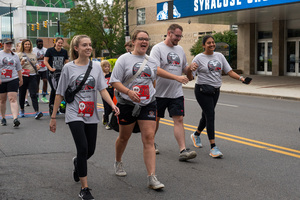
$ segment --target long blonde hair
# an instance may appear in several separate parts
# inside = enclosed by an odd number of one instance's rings
[[[69,51],[71,60],[74,60],[78,58],[79,57],[78,53],[75,49],[74,47],[76,47],[74,46],[78,47],[81,40],[81,39],[85,38],[89,38],[90,40],[90,37],[86,35],[77,35],[73,37],[70,44],[70,49]]]

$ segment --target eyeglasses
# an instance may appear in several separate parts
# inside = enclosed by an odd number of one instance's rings
[[[137,40],[142,41],[150,41],[152,39],[148,38],[138,37]]]
[[[177,35],[173,33],[175,32],[170,32],[173,34],[178,38],[182,38],[184,36],[182,35]]]

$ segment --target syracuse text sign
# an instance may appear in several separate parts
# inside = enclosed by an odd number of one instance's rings
[[[173,9],[176,8],[175,12],[177,16],[176,18],[188,17],[193,16],[209,14],[220,13],[224,12],[241,10],[255,8],[285,4],[300,2],[300,0],[173,0]],[[163,3],[157,4],[158,8],[157,12],[164,10],[163,7]],[[165,4],[165,11],[167,7]],[[162,19],[157,18],[158,21]]]

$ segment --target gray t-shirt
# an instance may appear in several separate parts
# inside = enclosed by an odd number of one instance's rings
[[[167,46],[164,42],[160,42],[153,47],[150,54],[150,57],[154,58],[158,63],[159,61],[159,67],[169,72],[178,76],[181,76],[185,67],[189,66],[188,65],[186,58],[186,56],[182,47],[178,45],[176,46],[171,47]],[[184,95],[183,94],[182,85],[179,81],[163,78],[158,76],[157,78],[156,85],[156,97],[169,98],[177,98]]]
[[[107,84],[99,62],[93,62],[92,69],[89,76],[86,81],[82,88],[75,96],[75,100],[71,103],[67,104],[65,118],[66,123],[74,121],[82,121],[88,124],[99,123],[99,117],[97,111],[97,90],[100,91],[107,88]],[[68,86],[69,86],[74,90],[76,89],[77,85],[79,85],[85,74],[89,65],[84,66],[80,66],[76,65],[72,62],[69,62],[63,67],[56,92],[56,94],[63,96]],[[94,107],[91,106],[94,105]]]
[[[156,92],[153,86],[153,82],[156,78],[157,69],[158,63],[152,58],[148,57],[148,60],[143,70],[139,76],[126,86],[128,88],[135,91],[139,92],[141,101],[140,103],[132,102],[139,105],[144,106],[150,103],[152,99]],[[117,60],[110,79],[110,83],[119,82],[123,84],[133,76],[139,69],[144,60],[145,56],[141,56],[135,55],[128,53],[126,53],[121,56]],[[127,100],[132,101],[128,95],[120,93],[123,98]]]
[[[221,87],[222,81],[222,70],[227,74],[228,72],[232,70],[232,69],[226,59],[222,54],[218,52],[215,52],[211,55],[206,55],[202,53],[198,54],[193,60],[192,63],[196,62],[199,66],[197,70],[193,72],[193,76],[195,77],[197,73],[197,79],[196,83],[199,84],[205,84],[213,86],[217,88]]]
[[[37,71],[42,72],[47,70],[47,68],[44,63],[44,59],[42,60],[38,60],[43,57],[44,57],[47,50],[47,48],[43,47],[44,48],[40,49],[36,47],[34,48],[33,49],[33,53],[35,53],[37,57],[39,66],[40,66],[40,69]]]
[[[4,82],[8,82],[10,81],[18,78],[18,71],[22,70],[22,66],[21,66],[19,58],[17,54],[12,55],[11,53],[5,53],[4,51],[0,51],[0,63],[1,81]]]

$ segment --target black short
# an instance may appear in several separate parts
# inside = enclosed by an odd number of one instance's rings
[[[38,75],[38,76],[37,79],[38,77],[38,81],[39,79],[42,80],[47,79],[47,71],[41,71],[43,72],[38,72],[37,76]]]
[[[184,98],[182,95],[181,97],[175,98],[164,98],[156,97],[158,114],[156,115],[160,118],[164,118],[166,108],[168,108],[169,115],[170,117],[175,116],[184,116]]]
[[[19,78],[12,80],[8,82],[2,82],[0,85],[0,93],[16,92],[18,92],[19,86]]]
[[[140,113],[137,117],[132,116],[132,113],[134,106],[128,105],[117,104],[120,110],[120,115],[119,113],[118,120],[120,125],[128,125],[133,123],[137,121],[138,120],[147,120],[156,121],[157,112],[157,108],[156,101],[153,102],[145,106],[142,106]]]

